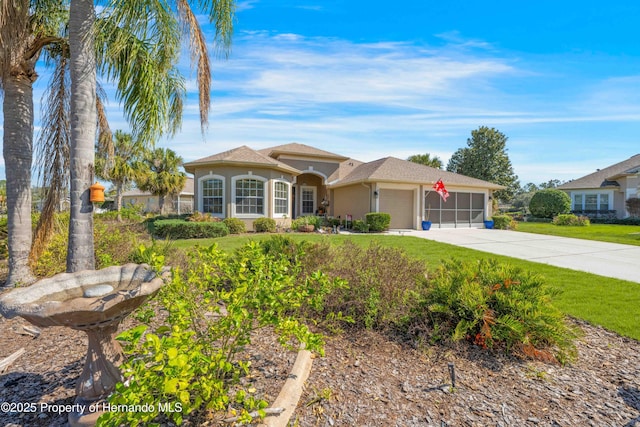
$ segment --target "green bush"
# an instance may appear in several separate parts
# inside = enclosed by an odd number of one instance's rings
[[[517,223],[512,216],[508,215],[495,215],[490,218],[494,221],[493,229],[500,229],[505,230],[510,229],[515,230],[517,227]]]
[[[153,227],[157,236],[174,239],[210,238],[221,237],[226,236],[229,232],[227,226],[221,222],[190,222],[180,219],[165,219],[161,220],[157,220],[153,222]]]
[[[138,241],[146,239],[146,234],[138,223],[119,222],[100,216],[94,220],[94,244],[95,268],[99,269],[115,265],[121,265],[131,261],[132,252]],[[59,273],[65,272],[67,254],[69,213],[55,215],[53,233],[39,256],[31,265],[34,274],[38,277],[49,277]]]
[[[401,326],[408,316],[415,303],[414,293],[425,276],[425,266],[423,262],[410,258],[403,250],[396,248],[384,247],[375,242],[364,248],[350,241],[338,246],[304,244],[297,256],[302,260],[303,271],[308,272],[319,270],[332,279],[345,279],[347,286],[335,287],[325,297],[319,320],[324,321],[331,319],[352,323],[355,327],[382,330],[391,330]],[[293,253],[286,245],[276,248],[283,253]]]
[[[377,212],[370,212],[365,215],[365,221],[369,227],[369,231],[374,232],[379,232],[387,230],[389,228],[391,217],[391,215],[387,213]]]
[[[439,339],[443,334],[455,341],[466,339],[484,348],[501,346],[508,352],[516,352],[536,359],[551,362],[556,360],[564,364],[576,357],[574,341],[577,337],[577,330],[569,325],[561,312],[550,303],[554,293],[545,283],[541,276],[512,266],[485,259],[478,261],[449,260],[444,262],[429,280],[420,305],[412,321],[418,323],[433,322],[434,329],[439,335],[432,338]]]
[[[245,233],[246,231],[246,227],[245,223],[241,220],[237,218],[234,218],[230,217],[223,220],[224,224],[228,227],[230,235],[231,234],[238,234]]]
[[[322,227],[324,220],[322,217],[310,215],[308,216],[301,216],[293,220],[291,226],[292,230],[298,230],[301,226],[306,225],[313,225],[315,230],[319,230]]]
[[[369,231],[369,225],[363,220],[353,220],[352,228],[355,232],[368,233]]]
[[[229,411],[238,412],[240,424],[252,422],[249,412],[256,410],[261,417],[268,403],[252,393],[239,383],[240,378],[249,373],[249,364],[242,350],[251,344],[251,332],[272,325],[283,345],[295,350],[301,342],[310,350],[322,354],[323,339],[319,334],[311,333],[298,314],[300,307],[321,305],[322,294],[311,293],[318,289],[330,289],[332,284],[325,275],[317,274],[299,284],[295,273],[300,266],[282,257],[274,257],[266,253],[253,241],[229,256],[214,246],[192,252],[188,269],[184,273],[174,270],[173,281],[159,292],[158,300],[168,314],[164,324],[145,334],[145,324],[124,332],[117,338],[125,342],[124,351],[127,358],[120,368],[129,385],[119,383],[108,401],[113,405],[147,405],[156,409],[161,404],[180,409],[174,412],[160,411],[108,411],[101,416],[99,425],[115,426],[124,425],[148,425],[152,423],[180,425],[188,417],[189,425],[200,425]]]
[[[190,222],[220,222],[221,218],[215,217],[209,213],[204,213],[197,211],[187,217],[186,220]]]
[[[256,219],[253,223],[253,227],[254,231],[259,233],[264,232],[272,233],[276,231],[276,221],[271,218],[264,217]]]
[[[577,216],[573,214],[561,214],[556,216],[553,220],[553,224],[561,226],[589,226],[590,222],[589,218],[584,216]]]
[[[552,218],[560,214],[564,214],[569,213],[571,206],[571,200],[568,194],[560,190],[554,189],[546,189],[536,192],[533,196],[529,204],[529,210],[533,216],[543,218]]]

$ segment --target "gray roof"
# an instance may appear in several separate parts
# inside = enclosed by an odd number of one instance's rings
[[[303,144],[297,143],[291,143],[258,150],[262,154],[275,158],[282,154],[287,154],[300,155],[308,157],[314,157],[344,161],[342,160],[348,160],[348,157],[343,156]]]
[[[504,186],[446,171],[392,157],[388,157],[362,164],[356,167],[348,176],[332,185],[335,188],[362,182],[392,182],[409,183],[432,184],[441,179],[445,185],[455,185],[480,188],[486,188],[496,190],[505,188]]]
[[[640,154],[636,154],[628,159],[592,173],[559,186],[558,189],[566,190],[575,189],[591,189],[609,187],[618,187],[619,183],[615,180],[623,176],[636,174],[640,168]]]
[[[247,146],[242,146],[237,148],[189,162],[185,163],[184,167],[187,172],[194,173],[197,166],[228,164],[237,165],[253,165],[282,170],[295,175],[301,174],[298,170],[280,162]]]

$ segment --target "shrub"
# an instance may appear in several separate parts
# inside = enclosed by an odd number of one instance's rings
[[[221,222],[188,222],[184,220],[176,219],[169,219],[165,220],[157,220],[153,222],[153,226],[156,235],[167,238],[176,239],[209,238],[222,237],[227,235],[229,231],[226,225]]]
[[[576,354],[574,342],[578,332],[566,323],[563,314],[551,304],[551,298],[554,294],[539,275],[508,265],[485,259],[477,261],[446,260],[430,278],[413,322],[434,322],[434,329],[456,341],[466,339],[484,348],[502,346],[509,352],[516,350],[524,355],[546,361],[557,361],[564,363],[573,359]]]
[[[298,231],[304,226],[310,225],[314,225],[314,229],[316,228],[314,224],[310,221],[311,216],[302,216],[297,218],[292,221],[291,226],[292,230],[297,231]]]
[[[533,196],[529,204],[529,209],[532,215],[542,218],[552,218],[560,214],[569,213],[571,206],[571,199],[565,192],[555,189],[546,189],[536,192]]]
[[[181,409],[175,412],[149,411],[110,411],[101,416],[99,425],[148,425],[152,422],[181,424],[185,416],[189,417],[190,424],[201,425],[207,421],[228,411],[238,412],[240,423],[249,423],[253,419],[248,413],[255,410],[263,417],[267,402],[255,397],[238,382],[249,370],[249,363],[240,356],[243,348],[251,344],[251,332],[271,324],[280,337],[280,342],[291,348],[297,348],[299,343],[304,343],[306,348],[322,354],[322,336],[311,332],[297,314],[299,306],[321,304],[321,295],[310,293],[316,289],[329,289],[332,283],[321,274],[310,277],[299,287],[295,272],[299,267],[283,258],[268,255],[253,241],[230,256],[213,246],[194,251],[187,272],[174,271],[173,281],[159,292],[158,299],[168,314],[166,323],[145,334],[145,324],[124,332],[118,338],[126,343],[124,350],[127,359],[120,368],[129,385],[119,383],[108,401],[113,405],[147,405],[157,409],[160,404]]]
[[[510,229],[515,230],[517,227],[517,223],[512,216],[506,215],[495,215],[491,218],[494,222],[493,229],[500,229],[505,230]]]
[[[99,269],[114,265],[120,265],[129,262],[134,247],[139,239],[145,239],[140,225],[136,223],[124,223],[108,220],[99,215],[94,222],[94,244],[95,268]],[[59,273],[65,272],[68,240],[68,229],[69,213],[55,215],[53,233],[39,257],[32,261],[31,267],[36,277],[49,277]]]
[[[632,197],[628,199],[625,202],[627,210],[632,217],[640,217],[640,198],[636,197]]]
[[[245,223],[241,220],[237,218],[228,217],[230,218],[224,218],[223,222],[227,227],[229,229],[229,233],[234,234],[238,234],[245,233],[246,231],[246,227]]]
[[[370,212],[365,215],[365,221],[369,227],[369,231],[374,232],[379,232],[387,230],[389,228],[391,217],[391,215],[387,213],[375,212]]]
[[[254,221],[253,224],[254,231],[259,232],[257,233],[263,232],[267,232],[271,233],[276,232],[276,222],[273,218],[262,217],[264,218],[259,218]]]
[[[361,220],[353,220],[352,228],[355,232],[368,233],[369,231],[369,226],[365,221]]]
[[[573,214],[561,214],[553,218],[553,224],[561,226],[589,226],[590,222],[589,218],[584,216],[577,216]]]
[[[301,216],[293,220],[290,227],[294,230],[298,230],[301,226],[306,225],[313,225],[315,230],[319,230],[323,224],[324,219],[322,217],[309,215],[310,216]]]
[[[360,328],[368,328],[380,330],[389,330],[402,326],[415,302],[413,296],[425,274],[425,266],[423,262],[410,258],[403,250],[396,248],[384,247],[375,242],[364,248],[350,241],[339,246],[305,245],[302,249],[303,253],[302,257],[303,271],[312,271],[318,269],[331,278],[340,278],[346,280],[347,286],[333,288],[332,292],[325,296],[323,309],[321,313],[321,320],[339,317]]]
[[[120,218],[132,221],[142,221],[144,217],[143,214],[144,205],[133,205],[129,204],[122,207],[119,212],[115,210],[110,210],[106,212],[100,214],[96,214],[96,216],[105,219],[117,219],[119,215]]]
[[[186,220],[192,222],[221,222],[220,218],[212,216],[210,213],[202,213],[197,211],[192,214],[188,216]]]

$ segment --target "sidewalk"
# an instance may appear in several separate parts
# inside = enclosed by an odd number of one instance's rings
[[[501,255],[557,266],[640,283],[640,246],[636,246],[553,236],[502,230],[476,229],[432,229],[428,231],[402,230],[401,233],[408,236],[413,236]],[[389,234],[395,234],[392,230]]]

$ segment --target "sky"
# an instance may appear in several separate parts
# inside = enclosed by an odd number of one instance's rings
[[[210,123],[204,136],[200,129],[193,71],[186,57],[183,66],[189,92],[182,128],[173,138],[158,141],[159,146],[172,148],[187,162],[243,145],[258,149],[295,141],[364,161],[390,156],[401,158],[426,153],[439,157],[445,165],[456,150],[465,147],[473,129],[483,126],[494,127],[507,136],[507,153],[521,184],[575,179],[640,153],[640,47],[637,30],[640,26],[640,2],[629,0],[607,2],[583,0],[521,2],[505,1],[418,0],[398,3],[373,0],[238,0],[233,43],[228,58],[214,55]],[[110,99],[107,109],[112,129],[128,129],[109,83],[104,84]],[[35,91],[36,110],[46,81],[46,72],[42,72]],[[211,26],[201,17],[205,30],[211,35]]]

